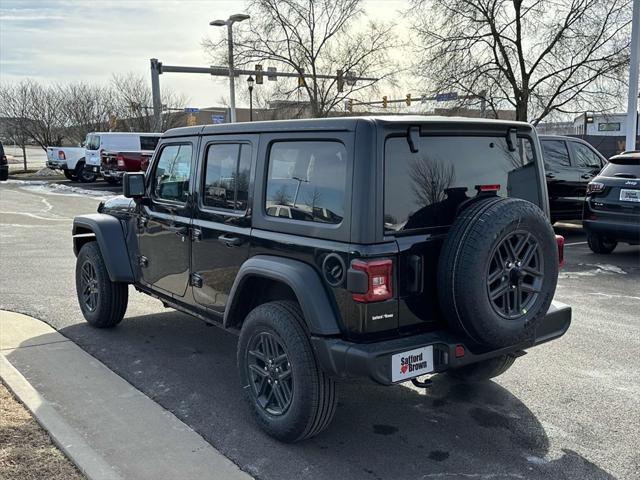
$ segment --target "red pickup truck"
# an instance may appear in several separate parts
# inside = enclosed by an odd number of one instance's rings
[[[112,151],[103,151],[101,155],[101,176],[109,183],[114,184],[120,182],[125,172],[134,172],[145,171],[150,159],[153,154],[153,151],[120,152]]]

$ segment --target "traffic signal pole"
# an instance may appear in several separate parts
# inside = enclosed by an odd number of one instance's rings
[[[637,109],[638,103],[638,90],[640,57],[640,0],[634,0],[633,6],[631,52],[629,79],[628,105],[626,126],[627,126],[625,150],[636,150],[637,123],[638,113]]]

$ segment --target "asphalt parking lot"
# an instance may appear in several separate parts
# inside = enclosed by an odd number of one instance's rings
[[[235,336],[163,306],[157,301],[131,290],[127,315],[120,327],[106,332],[86,326],[75,300],[74,258],[71,246],[71,220],[75,214],[94,212],[99,200],[111,194],[114,187],[100,182],[92,186],[61,182],[55,187],[40,183],[8,183],[0,186],[0,308],[25,313],[44,320],[182,420],[243,469],[260,479],[299,478],[329,479],[530,478],[590,479],[594,478],[640,478],[640,286],[640,247],[621,246],[611,255],[595,255],[589,250],[579,226],[557,226],[566,239],[566,265],[561,273],[556,298],[573,306],[573,325],[563,339],[531,350],[504,375],[487,384],[467,385],[439,377],[427,392],[408,385],[388,388],[361,381],[340,384],[340,404],[333,424],[318,437],[298,445],[281,445],[258,430],[243,402],[235,365]]]

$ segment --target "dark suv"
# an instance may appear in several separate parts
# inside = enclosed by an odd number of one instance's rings
[[[588,184],[598,173],[606,163],[606,159],[593,146],[581,139],[566,136],[550,135],[539,135],[543,153],[549,198],[551,219],[552,223],[561,220],[581,220],[584,201]]]
[[[564,240],[555,236],[548,219],[548,202],[539,142],[532,127],[526,123],[415,116],[260,122],[173,129],[163,135],[146,173],[127,173],[123,180],[124,197],[115,198],[99,206],[99,213],[74,218],[73,244],[77,259],[76,279],[79,304],[89,324],[109,328],[121,322],[127,306],[128,284],[172,307],[239,333],[237,357],[240,378],[252,411],[263,430],[282,441],[296,441],[313,436],[327,427],[337,406],[336,378],[367,377],[386,386],[410,380],[419,386],[429,385],[417,378],[438,373],[473,381],[491,378],[506,371],[526,349],[564,335],[571,323],[570,307],[552,302]]]

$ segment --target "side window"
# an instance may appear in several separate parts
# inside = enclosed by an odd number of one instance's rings
[[[159,136],[140,136],[140,146],[141,150],[151,150],[151,151],[155,150],[160,138]]]
[[[602,164],[600,157],[592,150],[587,146],[581,143],[576,142],[572,142],[573,154],[574,166],[578,167],[593,168],[600,168]]]
[[[545,165],[560,166],[570,166],[569,155],[566,142],[562,140],[543,140],[541,142],[543,153],[543,157]]]
[[[186,202],[189,190],[189,181],[191,173],[192,153],[192,148],[191,144],[183,144],[181,145],[168,145],[163,148],[154,171],[153,182],[153,196],[158,199],[171,201]]]
[[[247,144],[213,144],[208,147],[206,160],[203,191],[203,205],[211,207],[232,210],[244,211],[247,207],[251,161],[251,146]]]
[[[344,216],[344,209],[347,163],[347,151],[342,143],[331,141],[289,141],[273,143],[269,156],[269,165],[265,208],[268,215],[322,223],[337,224],[341,222]]]

